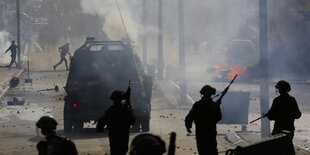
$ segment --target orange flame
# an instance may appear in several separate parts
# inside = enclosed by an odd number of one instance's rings
[[[213,68],[218,72],[222,70],[223,70],[223,67],[220,65],[215,65],[211,68]],[[225,70],[226,69],[224,69],[224,70]]]
[[[241,75],[245,75],[246,73],[245,72],[245,68],[240,65],[237,65],[233,68],[229,68],[230,71],[227,75],[226,79],[233,79],[236,74],[238,74],[238,77],[236,78],[240,78]]]

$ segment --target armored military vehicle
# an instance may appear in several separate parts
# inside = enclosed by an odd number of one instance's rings
[[[104,112],[112,103],[109,97],[115,89],[126,91],[129,79],[131,82],[131,104],[136,116],[136,122],[132,129],[137,132],[141,131],[145,132],[149,130],[150,111],[151,107],[150,102],[153,82],[151,77],[145,74],[142,64],[138,56],[134,54],[133,50],[128,46],[119,41],[98,41],[91,37],[87,37],[85,44],[75,51],[74,55],[71,60],[69,73],[65,89],[68,96],[65,96],[64,115],[64,132],[78,131],[82,129],[84,123],[98,120],[102,116]]]

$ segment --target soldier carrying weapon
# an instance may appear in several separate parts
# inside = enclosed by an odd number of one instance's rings
[[[109,135],[110,149],[111,155],[126,155],[127,151],[128,151],[129,133],[130,126],[134,124],[135,122],[135,116],[133,111],[131,107],[129,102],[130,102],[130,92],[131,86],[129,82],[129,86],[126,93],[122,91],[118,90],[113,91],[113,92],[109,98],[113,101],[113,105],[106,110],[104,114],[99,120],[97,124],[96,128],[98,132],[103,132],[105,125],[109,131]],[[125,99],[126,104],[122,104]]]
[[[275,135],[280,133],[284,130],[286,130],[290,132],[288,135],[291,145],[290,143],[291,148],[289,148],[290,152],[287,154],[294,155],[295,153],[292,141],[294,136],[294,129],[295,131],[294,123],[295,119],[299,119],[301,117],[301,113],[298,107],[298,105],[294,97],[290,96],[288,92],[292,89],[290,85],[287,81],[283,80],[279,80],[275,86],[277,94],[279,93],[280,95],[274,99],[272,105],[270,109],[267,113],[260,117],[250,122],[250,124],[263,118],[266,117],[270,120],[274,120],[275,121],[274,126],[274,128],[271,135]]]
[[[216,91],[217,90],[209,85],[205,85],[200,91],[201,96],[202,94],[202,98],[194,104],[192,108],[188,114],[185,119],[185,125],[188,132],[191,133],[192,131],[191,132],[192,123],[194,122],[196,126],[196,133],[195,131],[198,151],[200,155],[206,155],[204,154],[212,155],[216,155],[218,154],[216,137],[217,133],[216,126],[217,122],[221,120],[222,119],[222,115],[220,107],[221,101],[224,96],[227,92],[230,86],[233,82],[237,76],[238,75],[236,75],[229,85],[229,86],[225,88],[218,100],[215,103],[210,96],[215,95]]]
[[[280,80],[275,86],[280,95],[274,99],[271,107],[267,114],[267,116],[270,120],[274,120],[275,121],[274,128],[272,132],[272,136],[279,133],[283,130],[287,130],[291,132],[292,132],[291,140],[292,139],[293,139],[295,127],[294,126],[294,120],[299,118],[301,117],[301,113],[299,109],[296,101],[294,97],[290,96],[288,92],[291,90],[290,84],[286,81],[282,80]]]

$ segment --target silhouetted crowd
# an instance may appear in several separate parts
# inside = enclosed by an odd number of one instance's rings
[[[200,91],[201,97],[199,101],[195,102],[185,119],[185,126],[188,132],[191,133],[192,124],[195,123],[197,148],[200,155],[216,155],[218,154],[216,137],[217,133],[216,123],[222,119],[221,107],[220,109],[221,100],[213,101],[212,96],[216,94],[216,89],[209,85],[204,85]],[[126,155],[128,151],[129,135],[130,128],[135,122],[135,115],[130,105],[126,103],[126,93],[120,90],[116,90],[111,94],[110,98],[113,102],[113,105],[109,107],[98,121],[96,128],[98,132],[104,132],[105,128],[109,131],[110,155]],[[274,99],[271,107],[266,116],[271,120],[275,121],[272,135],[280,134],[284,130],[289,131],[288,134],[290,146],[287,152],[288,155],[295,155],[294,147],[292,142],[295,128],[294,125],[294,120],[301,117],[301,113],[296,102],[295,98],[288,94],[291,89],[290,85],[287,81],[281,80],[274,86],[279,94],[279,96]],[[38,142],[37,147],[39,155],[78,155],[75,144],[69,139],[57,135],[55,131],[58,124],[55,119],[49,116],[42,116],[35,125],[41,129],[41,133],[45,136],[46,140]],[[129,153],[131,155],[161,155],[167,151],[165,143],[160,137],[149,133],[144,133],[136,136],[131,143]],[[174,151],[168,150],[168,155],[174,154]],[[174,146],[175,141],[169,144]],[[174,147],[169,147],[169,149],[174,149]]]

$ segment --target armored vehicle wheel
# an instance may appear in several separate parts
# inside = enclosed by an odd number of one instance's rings
[[[140,132],[140,124],[141,123],[138,122],[134,123],[131,129],[131,132],[137,133]]]
[[[73,124],[72,119],[68,116],[70,116],[70,111],[69,107],[65,102],[64,115],[64,131],[65,133],[69,133],[72,132],[72,128]]]
[[[64,131],[65,133],[69,133],[72,132],[72,128],[73,124],[71,120],[67,118],[64,118]]]
[[[73,123],[74,131],[81,131],[83,128],[83,122],[81,121],[76,121]]]
[[[142,121],[141,125],[142,129],[142,132],[148,132],[150,129],[150,119],[148,118],[144,118]]]

